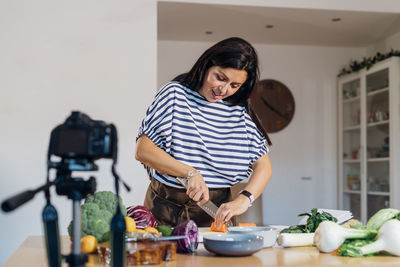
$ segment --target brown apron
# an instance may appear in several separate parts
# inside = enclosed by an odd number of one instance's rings
[[[144,204],[153,214],[159,226],[160,225],[168,225],[173,227],[187,220],[191,219],[200,227],[209,227],[214,220],[213,218],[206,213],[192,200],[189,197],[186,193],[186,189],[181,189],[168,186],[152,178],[145,197]],[[230,188],[220,188],[216,189],[209,189],[210,200],[212,201],[218,206],[231,200],[231,192]]]

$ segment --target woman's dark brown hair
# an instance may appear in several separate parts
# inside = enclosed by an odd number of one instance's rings
[[[259,130],[266,138],[268,145],[272,145],[268,135],[261,125],[261,124],[255,113],[251,109],[248,100],[255,86],[259,79],[259,74],[258,57],[256,52],[252,45],[243,39],[237,37],[233,37],[221,41],[206,50],[199,58],[189,72],[180,75],[173,79],[173,80],[181,83],[192,90],[197,91],[200,89],[204,81],[207,71],[210,67],[217,66],[224,68],[232,68],[240,70],[245,70],[247,73],[247,78],[236,93],[223,100],[231,104],[244,106]]]

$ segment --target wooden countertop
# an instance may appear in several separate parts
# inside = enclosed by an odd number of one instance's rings
[[[344,265],[353,267],[392,266],[400,266],[400,257],[384,256],[379,256],[363,258],[357,258],[341,257],[328,254],[319,253],[315,247],[279,248],[265,248],[251,256],[243,257],[227,257],[217,256],[205,250],[203,246],[199,244],[199,248],[195,254],[191,255],[185,255],[179,254],[176,261],[163,262],[161,265],[152,265],[150,266],[177,267],[201,267],[224,266],[232,267],[277,266],[294,266],[298,267],[305,266],[339,266]],[[43,236],[29,236],[13,254],[2,267],[18,267],[22,266],[39,267],[47,266]],[[62,250],[63,254],[69,253],[71,243],[67,236],[62,236]],[[90,255],[89,262],[86,266],[90,267],[101,266],[108,266],[100,263],[97,255]],[[67,266],[64,261],[63,266]]]

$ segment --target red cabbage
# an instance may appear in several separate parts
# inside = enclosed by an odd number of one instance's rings
[[[198,243],[198,228],[195,222],[191,220],[189,220],[182,223],[175,227],[172,233],[172,235],[182,236],[186,236],[186,238],[184,239],[177,240],[177,251],[180,253],[192,253],[197,249]]]
[[[128,216],[134,219],[136,223],[136,228],[141,229],[143,229],[149,226],[154,228],[157,227],[157,223],[153,215],[149,210],[147,207],[139,205],[135,206],[129,206],[127,209],[127,216]]]

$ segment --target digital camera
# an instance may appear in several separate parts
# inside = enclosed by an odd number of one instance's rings
[[[113,148],[115,144],[116,133],[113,130],[113,125],[97,120],[93,120],[85,114],[77,111],[73,111],[66,121],[52,130],[49,147],[49,155],[55,155],[65,159],[80,159],[95,160],[101,158],[113,158]]]

